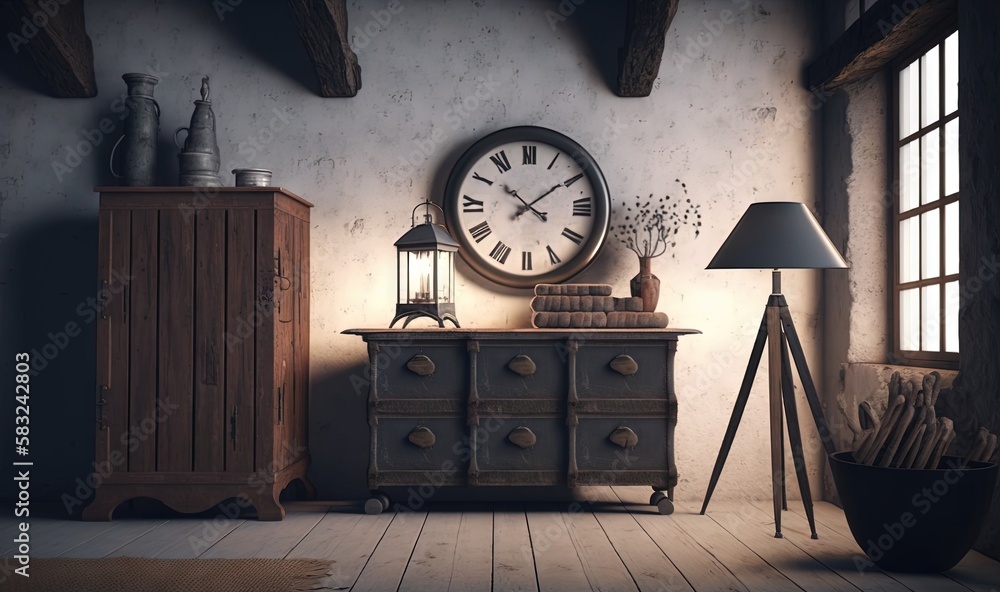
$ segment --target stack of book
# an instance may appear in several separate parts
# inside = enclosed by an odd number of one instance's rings
[[[535,296],[531,302],[533,326],[537,328],[665,328],[668,323],[667,314],[660,312],[642,312],[642,298],[620,298],[612,296],[612,289],[610,285],[600,284],[540,284],[535,286]]]

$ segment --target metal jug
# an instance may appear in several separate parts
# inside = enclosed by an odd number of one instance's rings
[[[180,172],[179,184],[183,186],[222,186],[221,180],[218,175],[220,164],[220,154],[216,139],[216,124],[209,97],[209,77],[203,77],[201,89],[201,100],[194,100],[195,107],[189,127],[179,127],[174,134],[174,144],[183,151],[178,155]],[[187,132],[187,136],[182,146],[177,137],[183,131]]]
[[[156,184],[156,166],[157,138],[159,127],[160,108],[153,98],[153,87],[160,81],[157,77],[142,73],[126,73],[122,77],[127,86],[126,109],[126,116],[124,120],[124,132],[113,147],[109,164],[113,176],[121,180],[121,184],[127,186],[151,186]],[[117,148],[124,142],[121,174],[115,170],[114,158]]]

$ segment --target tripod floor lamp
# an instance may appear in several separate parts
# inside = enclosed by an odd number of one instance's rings
[[[811,496],[804,459],[793,388],[789,350],[796,367],[821,439],[828,455],[834,452],[831,436],[785,298],[781,292],[781,269],[847,269],[847,264],[815,218],[804,204],[795,202],[760,202],[750,206],[710,263],[707,269],[772,269],[772,288],[726,433],[715,464],[701,512],[705,513],[734,440],[766,344],[768,349],[769,407],[772,487],[775,521],[775,538],[781,538],[781,509],[785,506],[783,420],[787,419],[789,439],[798,482],[812,536],[817,539]]]

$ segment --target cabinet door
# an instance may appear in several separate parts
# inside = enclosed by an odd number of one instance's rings
[[[294,432],[294,419],[291,415],[294,399],[295,371],[294,357],[295,321],[297,302],[295,295],[296,265],[293,255],[293,218],[285,212],[274,211],[273,281],[274,301],[274,366],[276,409],[274,432],[275,436],[274,469],[279,471],[304,452],[304,448],[298,451],[291,437]]]
[[[256,216],[254,209],[233,209],[227,211],[226,288],[226,314],[225,449],[225,470],[232,472],[249,472],[254,470],[255,372],[255,314],[259,314],[256,308],[255,267],[255,251],[257,239],[255,232]]]
[[[157,442],[156,433],[158,426],[157,417],[159,270],[159,212],[154,209],[137,209],[132,211],[131,267],[130,296],[129,377],[129,398],[131,425],[129,444],[129,471],[156,471]]]
[[[131,218],[129,210],[102,210],[99,216],[99,258],[98,262],[99,284],[97,297],[98,369],[95,401],[97,426],[96,435],[95,458],[98,462],[110,462],[113,471],[127,470],[128,447],[129,377],[128,367],[129,351],[129,306],[128,295],[130,272],[130,232]]]
[[[194,412],[193,417],[194,447],[193,470],[219,472],[224,469],[225,421],[225,332],[226,279],[225,268],[226,246],[226,211],[218,209],[203,209],[196,212],[195,235],[195,281],[194,304],[195,323],[194,360]]]
[[[193,434],[192,429],[193,407],[194,351],[194,291],[195,263],[194,258],[195,220],[190,211],[177,209],[162,209],[159,215],[159,324],[158,337],[159,361],[158,382],[157,471],[192,471]]]

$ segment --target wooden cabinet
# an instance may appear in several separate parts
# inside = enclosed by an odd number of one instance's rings
[[[95,498],[82,515],[87,520],[110,520],[116,505],[139,496],[156,499],[181,512],[203,511],[232,496],[253,503],[261,520],[279,520],[285,515],[277,496],[294,479],[302,479],[309,495],[313,490],[307,479],[307,407],[309,373],[309,202],[279,188],[119,188],[100,188],[98,271],[103,305],[97,324],[98,340],[95,404],[96,459]]]
[[[377,514],[392,504],[379,486],[588,485],[650,485],[655,490],[650,500],[663,513],[670,513],[678,473],[674,460],[674,430],[677,420],[677,403],[673,382],[673,366],[678,337],[699,331],[681,329],[609,330],[576,331],[543,329],[523,330],[428,329],[424,330],[353,329],[344,333],[359,335],[367,342],[370,366],[368,413],[370,432],[368,484],[373,493],[365,510]]]

